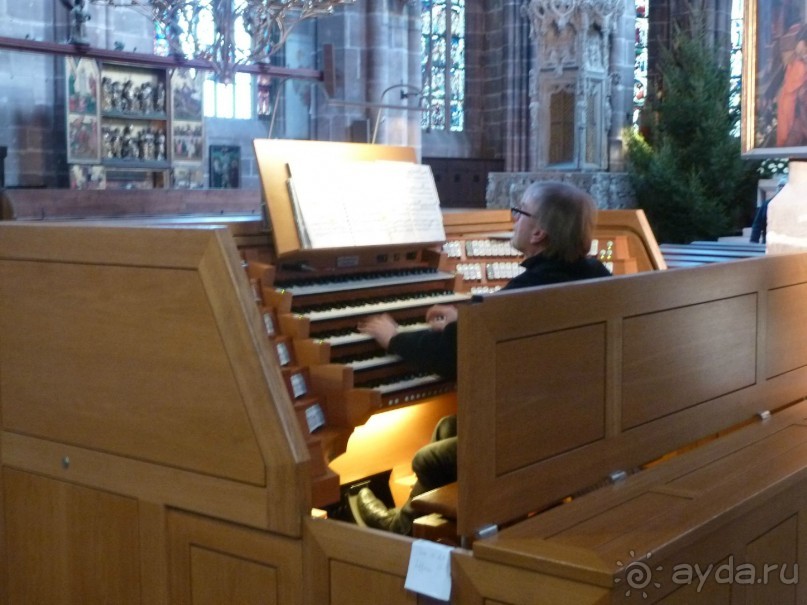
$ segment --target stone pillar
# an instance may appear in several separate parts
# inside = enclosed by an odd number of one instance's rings
[[[367,114],[371,124],[371,140],[378,144],[420,146],[420,133],[413,139],[413,129],[409,128],[412,122],[419,123],[420,115],[417,110],[421,81],[419,70],[414,74],[411,46],[414,42],[419,59],[420,38],[414,36],[411,13],[417,8],[399,0],[368,0],[366,4],[366,47],[367,73],[366,92]],[[396,107],[413,109],[397,109]]]
[[[526,171],[529,166],[530,137],[529,118],[529,76],[530,58],[529,25],[521,10],[522,4],[515,0],[504,0],[504,27],[506,32],[505,63],[506,75],[506,136],[504,142],[505,150],[504,155],[506,172]]]
[[[366,99],[369,104],[381,104],[386,101],[385,90],[389,85],[390,52],[389,45],[388,15],[386,8],[387,0],[366,0],[366,50],[367,66]],[[370,108],[367,113],[371,124],[371,132],[375,132],[374,126],[379,127],[377,143],[386,140],[382,109]]]
[[[612,41],[610,61],[611,83],[611,93],[610,98],[611,120],[608,138],[608,167],[610,171],[625,171],[625,163],[623,137],[623,130],[632,126],[632,121],[635,51],[635,10],[627,10],[633,3],[629,2],[623,14],[616,19],[616,26]]]
[[[414,2],[401,3],[407,30],[407,69],[409,89],[410,94],[414,90],[422,91],[421,50],[421,26],[420,3]],[[421,126],[423,113],[419,111],[412,111],[407,114],[408,134],[408,145],[413,147],[417,150],[419,162],[422,154],[422,130]],[[410,95],[408,105],[415,105],[419,108],[423,107],[420,91]]]

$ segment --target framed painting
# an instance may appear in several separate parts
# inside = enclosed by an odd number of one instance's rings
[[[204,141],[203,132],[203,126],[201,122],[189,121],[173,121],[172,128],[173,160],[181,162],[188,162],[201,163],[203,158],[203,145]]]
[[[744,56],[742,106],[742,149],[745,156],[756,158],[789,157],[807,157],[807,10],[804,0],[745,0]]]
[[[68,142],[67,154],[69,163],[78,162],[100,162],[99,130],[98,118],[96,116],[76,114],[68,114],[67,134]]]
[[[98,112],[98,85],[100,78],[98,66],[94,59],[84,58],[76,59],[72,57],[66,57],[67,73],[67,89],[68,109],[69,113],[96,116]]]
[[[209,149],[210,188],[238,188],[240,185],[240,147],[236,146],[211,145]]]
[[[195,121],[203,121],[203,89],[204,75],[199,70],[180,68],[172,72],[171,83],[173,117],[178,120]]]

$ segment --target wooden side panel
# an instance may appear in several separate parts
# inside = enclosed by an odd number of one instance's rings
[[[684,583],[667,596],[657,602],[661,605],[719,605],[723,604],[730,605],[732,601],[732,591],[729,583],[721,584],[714,582],[701,582],[699,578],[698,581]],[[718,561],[717,566],[725,565],[728,560]],[[627,593],[631,589],[628,585],[623,591]],[[704,565],[704,572],[709,567]],[[623,597],[619,593],[617,597]],[[631,596],[625,594],[625,598]]]
[[[745,428],[655,466],[612,487],[598,490],[506,529],[490,540],[477,540],[474,544],[475,558],[611,588],[613,602],[631,602],[630,595],[649,603],[801,603],[807,594],[797,582],[799,569],[807,559],[805,512],[807,503],[805,457],[807,442],[805,422],[806,404],[802,402],[760,423]]]
[[[773,410],[803,397],[807,370],[803,330],[805,312],[796,302],[807,285],[807,254],[759,258],[671,272],[650,272],[599,280],[497,293],[460,309],[459,441],[459,532],[468,536],[488,524],[508,523],[605,480],[611,473],[630,470],[750,418],[769,405]],[[790,328],[794,337],[776,338]]]
[[[246,605],[277,605],[277,573],[272,567],[230,555],[226,555],[198,546],[192,546],[191,550],[192,604],[197,605],[217,605],[223,603],[236,603]]]
[[[393,605],[415,605],[419,603],[417,595],[404,589],[412,541],[408,538],[380,531],[361,529],[353,525],[338,522],[318,520],[307,520],[304,533],[305,551],[305,573],[309,589],[306,605],[352,605],[356,603],[381,603]]]
[[[196,271],[62,263],[4,262],[0,266],[0,291],[14,293],[0,302],[0,362],[4,370],[0,377],[4,426],[8,430],[152,461],[157,463],[257,484],[266,480],[260,451],[244,407],[231,405],[242,400],[211,309]],[[194,342],[194,355],[188,355],[188,344]],[[198,447],[206,440],[210,447]],[[53,292],[59,292],[54,305]]]
[[[769,293],[767,312],[767,334],[765,343],[767,363],[765,377],[770,378],[807,365],[807,304],[807,285],[800,284],[773,290]]]
[[[40,603],[74,605],[92,603],[141,604],[138,505],[134,499],[70,484],[23,472],[3,469],[3,504],[5,511],[5,542],[3,546],[7,563],[5,570],[9,603]]]
[[[226,603],[249,605],[301,605],[303,596],[302,557],[302,542],[216,521],[208,518],[172,511],[167,518],[171,567],[171,604],[215,605]]]
[[[752,587],[748,589],[755,603],[797,603],[797,597],[799,521],[798,515],[794,515],[766,532],[748,544],[746,548],[747,567],[735,569],[734,579],[750,580],[749,572],[753,569],[754,577]]]
[[[453,587],[452,596],[453,602],[464,605],[555,605],[560,604],[591,605],[608,603],[610,595],[607,588],[569,580],[552,575],[533,572],[513,566],[501,565],[480,560],[462,552],[455,552],[452,563]]]
[[[756,295],[749,295],[626,318],[623,325],[622,424],[624,430],[755,384],[757,314]]]
[[[495,355],[497,380],[495,425],[496,447],[496,474],[500,475],[603,438],[605,434],[605,324],[598,324],[503,342],[497,345]],[[539,367],[555,378],[549,383],[537,385],[532,367]]]
[[[333,561],[330,566],[331,584],[331,598],[329,602],[332,605],[351,605],[362,602],[375,602],[383,596],[383,603],[390,605],[413,605],[417,603],[417,598],[415,594],[409,593],[403,588],[400,577],[363,566],[339,561]]]
[[[637,268],[639,272],[666,269],[667,267],[654,234],[643,210],[602,210],[598,212],[597,226],[595,232],[595,237],[602,239],[620,235],[627,237],[631,257],[637,260]]]
[[[289,535],[301,535],[301,514],[310,509],[309,454],[296,423],[292,406],[233,242],[226,229],[162,229],[9,223],[0,225],[0,402],[4,434],[3,463],[39,472],[63,474],[40,454],[69,449],[83,464],[71,469],[71,477],[93,487],[122,489],[127,496],[149,493],[149,497],[209,514],[208,501],[214,501],[217,515]],[[144,486],[126,477],[108,477],[104,469],[125,467],[155,479]],[[222,480],[216,496],[210,497],[199,486]],[[221,492],[249,493],[247,500],[221,498]]]

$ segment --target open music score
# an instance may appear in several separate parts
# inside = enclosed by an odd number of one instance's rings
[[[289,163],[289,192],[294,208],[294,215],[301,246],[307,249],[336,248],[384,245],[443,242],[445,237],[438,195],[431,170],[428,165],[389,161],[339,161],[322,164],[298,160]]]

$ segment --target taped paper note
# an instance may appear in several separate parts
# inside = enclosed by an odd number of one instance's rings
[[[449,601],[451,590],[451,567],[450,563],[451,547],[425,540],[418,540],[413,543],[410,558],[405,584],[406,589],[415,592],[443,601]]]

